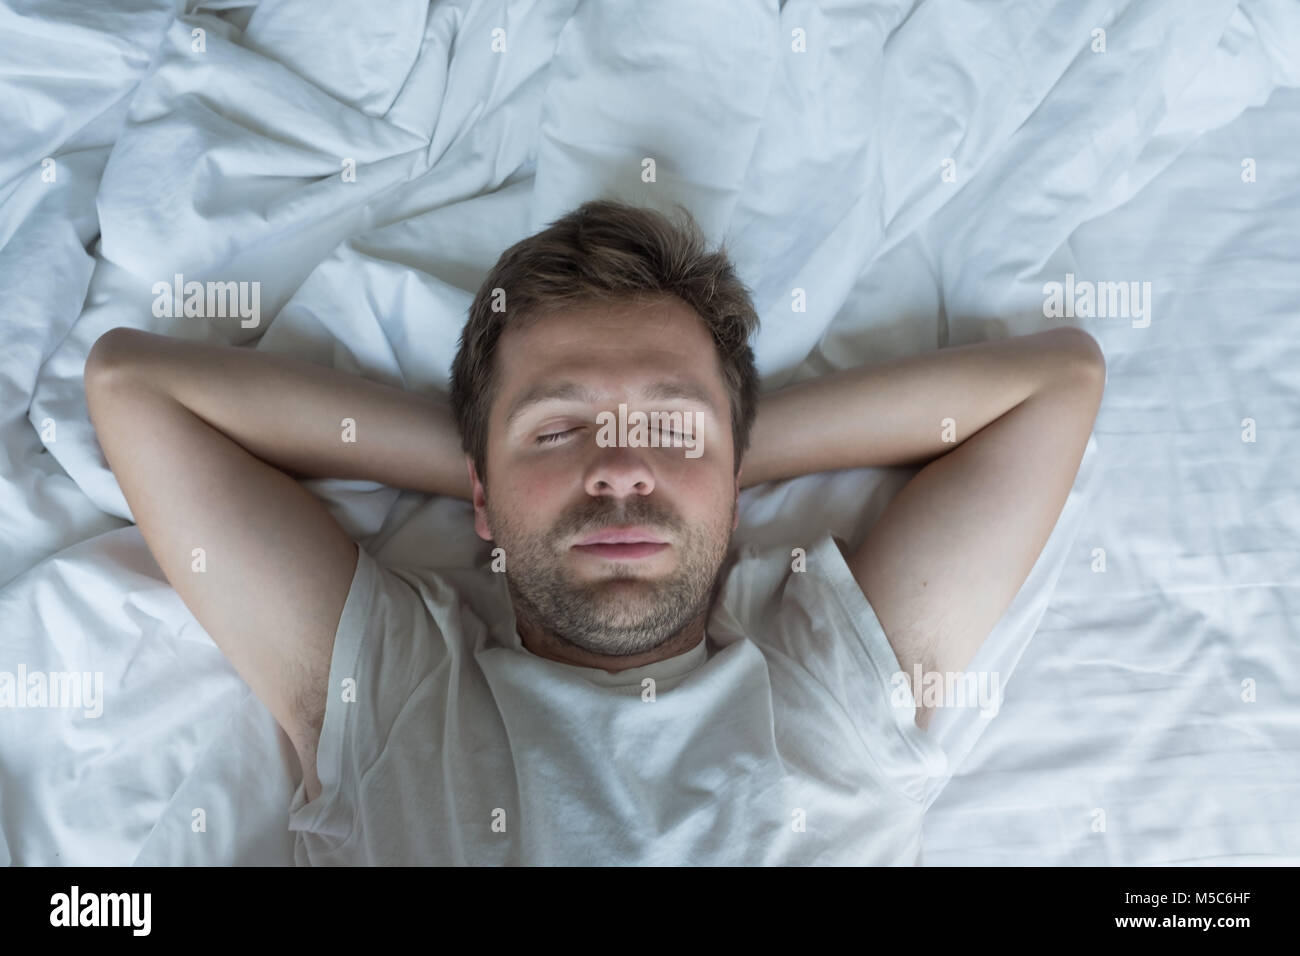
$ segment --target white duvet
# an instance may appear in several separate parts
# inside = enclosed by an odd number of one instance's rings
[[[755,348],[766,389],[865,362],[1073,322],[1091,330],[1108,354],[1109,389],[1075,489],[1042,558],[971,668],[1001,672],[1006,695],[996,719],[945,710],[933,726],[956,771],[926,816],[925,863],[1144,864],[1300,862],[1300,497],[1295,490],[1300,404],[1300,5],[1291,0],[736,2],[389,2],[382,17],[343,2],[50,4],[0,0],[0,674],[95,674],[79,707],[0,707],[0,861],[22,864],[292,863],[287,817],[297,764],[286,739],[165,581],[136,530],[87,420],[81,376],[88,348],[105,329],[125,325],[303,356],[418,391],[444,391],[462,316],[500,251],[590,197],[688,205],[714,241],[724,240],[764,320]],[[358,482],[312,482],[350,532],[387,564],[459,565],[481,557],[468,506]],[[827,527],[856,543],[909,473],[860,469],[747,490],[738,539],[781,543]],[[260,282],[260,322],[154,317],[154,286],[184,280]],[[1045,317],[1045,283],[1151,283],[1147,315]]]

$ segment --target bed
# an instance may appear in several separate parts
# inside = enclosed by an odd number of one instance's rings
[[[922,862],[933,865],[1300,864],[1300,225],[1300,6],[1289,0],[699,2],[497,2],[393,0],[383,18],[317,0],[78,3],[0,1],[0,461],[0,673],[90,675],[78,706],[0,706],[0,864],[292,864],[287,814],[298,771],[291,745],[162,577],[99,450],[85,407],[81,370],[94,339],[116,325],[291,354],[428,394],[444,393],[462,319],[481,280],[502,250],[590,197],[689,207],[712,241],[725,244],[763,317],[755,351],[765,390],[861,364],[1069,323],[1089,329],[1107,354],[1108,389],[1070,500],[1027,582],[970,667],[1002,674],[1004,696],[993,720],[950,708],[931,727],[951,759],[927,811]],[[310,481],[344,527],[385,563],[438,569],[484,560],[467,505],[356,481]],[[778,543],[825,529],[856,545],[909,471],[860,468],[746,490],[736,543]],[[156,285],[177,281],[259,283],[257,316],[202,319],[158,315]]]

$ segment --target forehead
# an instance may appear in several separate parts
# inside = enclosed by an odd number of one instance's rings
[[[550,380],[562,379],[582,382],[592,388],[610,393],[635,393],[645,385],[667,380],[700,386],[725,405],[725,393],[716,351],[710,334],[694,310],[678,299],[670,297],[643,303],[604,303],[567,307],[520,328],[510,328],[502,335],[497,352],[499,383],[493,415],[504,415],[517,397]]]

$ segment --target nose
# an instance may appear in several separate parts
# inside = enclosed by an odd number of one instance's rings
[[[585,487],[588,494],[597,497],[624,497],[632,495],[649,495],[655,488],[654,475],[636,448],[611,446],[607,448],[600,448],[585,477]]]

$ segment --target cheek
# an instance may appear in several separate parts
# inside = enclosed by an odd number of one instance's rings
[[[566,489],[571,488],[572,482],[546,470],[506,465],[500,473],[500,481],[494,479],[488,491],[488,501],[493,515],[509,523],[511,527],[525,532],[547,527],[560,509]]]
[[[664,478],[671,481],[672,495],[683,517],[713,523],[730,520],[732,501],[734,497],[734,481],[730,473],[713,465],[699,468],[696,462],[686,462],[676,473]]]

